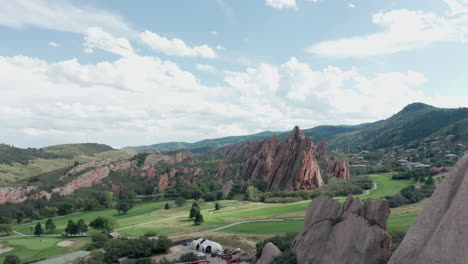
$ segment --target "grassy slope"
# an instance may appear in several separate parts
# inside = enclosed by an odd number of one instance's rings
[[[90,238],[79,238],[67,239],[59,237],[24,237],[20,238],[12,238],[1,242],[5,244],[5,246],[9,246],[15,248],[7,253],[0,255],[0,263],[3,263],[5,256],[13,254],[19,256],[23,263],[31,261],[36,260],[42,259],[47,257],[59,255],[76,251],[80,250],[86,243],[90,241]],[[57,246],[58,241],[59,242],[63,240],[72,240],[76,242],[69,247],[61,247]]]
[[[108,158],[117,159],[124,159],[132,157],[131,153],[121,150],[111,150],[103,152],[94,154],[90,156],[79,156],[71,158],[63,158],[43,159],[41,158],[30,161],[28,165],[17,163],[16,162],[11,165],[4,164],[0,164],[0,186],[4,185],[8,182],[35,176],[72,165],[76,161],[80,162],[80,163]]]
[[[101,144],[93,143],[84,143],[80,144],[68,144],[56,145],[43,148],[43,150],[49,152],[67,156],[75,156],[84,155],[89,156],[94,154],[113,150],[113,148],[109,146]]]
[[[273,221],[269,222],[257,222],[247,223],[241,224],[224,229],[218,232],[233,233],[260,234],[261,235],[275,235],[288,233],[293,232],[300,232],[303,228],[304,221],[288,221],[276,222]]]

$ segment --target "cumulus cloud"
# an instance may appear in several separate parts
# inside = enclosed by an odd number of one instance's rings
[[[215,68],[213,66],[205,64],[196,64],[196,68],[200,71],[207,72],[215,72]]]
[[[49,41],[48,46],[53,47],[55,48],[60,46],[60,44],[55,42],[50,42]]]
[[[307,48],[307,52],[323,56],[338,57],[362,57],[395,53],[423,47],[435,42],[447,42],[462,41],[461,35],[464,27],[468,26],[468,15],[465,14],[457,17],[442,17],[435,14],[421,11],[413,11],[402,9],[385,12],[382,11],[373,15],[372,22],[376,25],[380,26],[383,30],[372,34],[317,43]],[[459,13],[459,9],[455,8]]]
[[[296,1],[294,0],[266,0],[266,4],[271,7],[279,9],[288,8],[296,8]]]
[[[162,52],[168,55],[187,57],[199,57],[212,59],[218,57],[215,51],[207,45],[196,46],[192,47],[188,46],[183,40],[177,38],[169,39],[147,30],[140,34],[140,41],[148,46],[152,49],[156,51]]]
[[[120,38],[115,37],[109,33],[104,31],[99,27],[91,27],[86,30],[85,35],[85,40],[84,44],[86,53],[92,53],[93,48],[98,48],[118,55],[125,56],[129,56],[134,54],[133,48],[129,41],[125,38],[120,37]]]
[[[16,28],[21,28],[29,26],[56,30],[65,32],[84,33],[90,27],[99,26],[110,32],[116,33],[117,32],[124,34],[133,34],[133,30],[127,24],[119,15],[99,9],[91,7],[79,7],[75,5],[69,0],[54,1],[54,0],[10,0],[6,1],[2,1],[2,8],[0,8],[0,25]]]

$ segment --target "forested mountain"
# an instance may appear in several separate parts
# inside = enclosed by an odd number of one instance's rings
[[[467,128],[468,108],[449,109],[439,108],[420,103],[414,103],[407,106],[402,110],[390,118],[372,123],[361,124],[353,126],[319,126],[312,128],[302,130],[306,136],[313,136],[316,143],[324,138],[329,141],[329,145],[332,149],[347,150],[374,149],[403,144],[430,136],[435,133],[460,135],[458,138],[466,140]],[[163,152],[187,150],[198,153],[217,149],[238,143],[252,141],[265,138],[276,134],[282,142],[290,132],[268,132],[270,131],[251,135],[203,140],[195,143],[177,142],[172,142],[156,144],[148,146],[130,147],[124,149],[139,152]]]

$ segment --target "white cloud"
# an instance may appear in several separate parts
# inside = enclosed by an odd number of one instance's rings
[[[215,72],[215,68],[213,66],[205,64],[196,64],[196,68],[200,71],[207,72]]]
[[[51,0],[9,0],[2,1],[0,11],[0,25],[16,28],[21,28],[30,26],[67,32],[84,33],[89,27],[98,26],[109,32],[127,34],[132,34],[133,31],[120,16],[113,13],[90,7],[79,7],[75,5],[69,0],[63,0],[59,1]]]
[[[221,45],[217,45],[216,48],[218,50],[220,50],[223,51],[227,49]]]
[[[296,1],[294,0],[266,0],[266,4],[271,7],[279,9],[288,8],[296,8]]]
[[[350,8],[356,8],[356,5],[352,3],[349,3],[348,6]]]
[[[53,47],[55,48],[60,46],[60,44],[55,42],[50,42],[49,41],[48,46]]]
[[[306,49],[307,52],[323,56],[340,57],[361,57],[395,53],[423,47],[435,42],[446,41],[460,41],[461,29],[468,24],[468,16],[463,16],[455,18],[440,17],[433,13],[428,13],[420,11],[411,11],[403,9],[401,10],[394,10],[387,12],[382,11],[373,15],[373,23],[383,28],[382,31],[368,35],[354,37],[322,42],[311,46]]]
[[[218,34],[218,32],[216,31],[211,31],[210,34],[214,36],[217,36]]]
[[[98,27],[91,27],[86,30],[85,35],[85,40],[84,44],[86,53],[93,53],[93,48],[97,48],[113,53],[123,56],[129,56],[135,54],[132,46],[128,40],[124,38],[119,38],[115,37],[109,33],[104,31]]]
[[[177,38],[169,39],[147,30],[140,34],[140,41],[148,46],[152,49],[156,51],[162,52],[168,55],[180,56],[193,57],[199,57],[208,58],[212,59],[218,57],[215,51],[206,45],[190,47],[183,41]]]
[[[456,15],[466,13],[468,13],[468,0],[443,0],[449,7],[451,11],[451,15]]]

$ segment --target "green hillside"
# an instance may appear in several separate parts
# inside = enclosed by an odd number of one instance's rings
[[[468,118],[464,119],[456,122],[449,126],[443,128],[433,134],[432,137],[436,137],[443,136],[453,135],[455,136],[454,140],[457,141],[468,142]]]
[[[329,140],[329,144],[332,148],[346,150],[375,149],[404,144],[427,137],[441,129],[468,117],[468,108],[448,109],[438,108],[420,103],[415,103],[407,106],[400,112],[385,120],[378,122],[359,130],[347,133],[337,135]]]
[[[86,156],[107,151],[113,150],[113,148],[107,145],[94,143],[83,143],[81,144],[68,144],[56,145],[43,148],[43,150],[49,152],[61,155],[70,157],[84,155]]]

